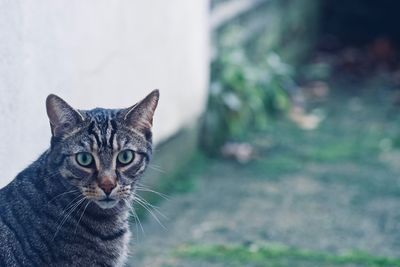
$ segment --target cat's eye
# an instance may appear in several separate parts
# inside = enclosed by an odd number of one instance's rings
[[[118,154],[117,159],[118,163],[122,164],[123,165],[127,165],[131,163],[133,161],[134,157],[134,152],[131,150],[123,150]]]
[[[93,162],[93,157],[90,153],[86,152],[81,152],[76,154],[76,160],[78,164],[84,167],[89,167]]]

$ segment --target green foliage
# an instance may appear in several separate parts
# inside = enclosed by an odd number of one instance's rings
[[[315,0],[300,0],[298,1],[270,1],[265,5],[229,23],[214,33],[214,43],[217,56],[211,64],[211,83],[207,109],[204,118],[201,140],[202,146],[206,151],[212,154],[218,153],[221,146],[228,141],[239,141],[248,137],[249,132],[254,131],[265,130],[276,117],[287,112],[290,107],[288,92],[295,87],[294,78],[296,74],[293,68],[306,53],[306,49],[310,46],[308,41],[311,30],[306,27],[315,8],[298,8],[304,5],[309,6],[315,5]],[[297,56],[301,52],[303,56]]]
[[[270,120],[276,116],[286,112],[289,108],[289,100],[286,91],[286,86],[292,84],[291,69],[288,65],[283,63],[278,55],[272,52],[266,55],[263,64],[255,65],[251,62],[242,49],[237,48],[233,48],[222,53],[221,57],[212,64],[213,81],[211,85],[208,108],[206,115],[207,133],[217,139],[214,147],[218,147],[223,144],[226,140],[240,140],[247,137],[249,130],[265,130],[268,126]]]
[[[352,251],[345,254],[336,255],[331,253],[293,248],[279,245],[257,246],[240,246],[218,245],[189,245],[179,248],[176,252],[177,257],[187,257],[209,262],[222,262],[231,266],[243,266],[249,264],[252,266],[266,267],[273,266],[342,266],[346,265],[369,266],[400,266],[400,259],[375,256],[365,252],[356,251]]]

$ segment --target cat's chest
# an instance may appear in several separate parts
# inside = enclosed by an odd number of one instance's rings
[[[58,264],[54,266],[71,266],[71,262],[75,266],[112,266],[121,267],[125,265],[129,249],[129,242],[131,234],[129,230],[128,230],[121,235],[115,236],[107,236],[103,235],[99,236],[85,236],[77,237],[73,240],[66,241],[61,247],[62,248],[58,256],[58,263],[62,262],[65,264]]]
[[[66,223],[63,227],[56,239],[58,245],[57,262],[65,262],[56,266],[124,266],[128,253],[128,246],[131,235],[127,218],[124,214],[120,214],[110,217],[88,214],[82,218],[75,219],[71,218],[70,223]]]

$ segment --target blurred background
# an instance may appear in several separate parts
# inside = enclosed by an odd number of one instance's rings
[[[347,1],[321,0],[238,0],[58,1],[42,0],[33,2],[0,0],[0,137],[0,186],[6,185],[14,176],[48,147],[50,134],[44,103],[47,94],[56,93],[76,108],[125,107],[132,105],[154,88],[160,88],[161,98],[154,122],[156,146],[153,159],[143,181],[151,190],[139,193],[147,202],[133,204],[141,222],[132,217],[132,252],[127,266],[400,266],[400,119],[398,114],[400,106],[399,15],[400,2],[393,0],[357,0]]]

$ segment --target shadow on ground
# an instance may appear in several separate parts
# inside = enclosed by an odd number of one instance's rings
[[[266,132],[255,134],[251,140],[258,149],[257,158],[250,163],[242,165],[229,161],[208,160],[195,183],[195,189],[188,193],[171,195],[169,200],[161,202],[159,209],[168,219],[158,216],[164,225],[165,229],[150,216],[142,223],[145,234],[133,227],[135,237],[132,246],[131,266],[341,266],[400,266],[400,153],[399,146],[400,126],[396,108],[391,103],[393,92],[372,81],[363,85],[353,85],[345,82],[333,84],[330,97],[328,102],[315,102],[312,108],[317,108],[327,116],[318,129],[311,131],[304,131],[283,119],[272,126]]]

